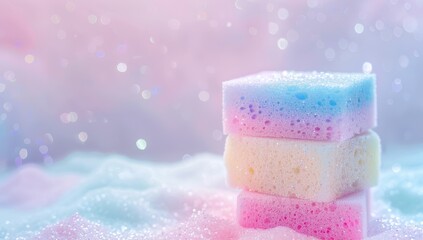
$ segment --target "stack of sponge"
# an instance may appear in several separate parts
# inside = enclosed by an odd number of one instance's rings
[[[227,136],[224,156],[230,185],[243,189],[238,198],[238,221],[243,227],[258,228],[270,228],[278,226],[290,227],[298,232],[324,239],[362,239],[366,234],[369,199],[368,189],[377,184],[380,164],[380,141],[378,135],[370,129],[376,126],[376,109],[375,78],[374,74],[362,74],[302,72],[264,72],[223,83],[223,118],[224,132]]]

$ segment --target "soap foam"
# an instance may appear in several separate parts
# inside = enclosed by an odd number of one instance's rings
[[[112,236],[99,224],[94,223],[87,220],[81,217],[77,213],[75,215],[65,220],[53,225],[48,226],[33,238],[35,240],[54,240],[59,239],[63,240],[86,239],[112,239]]]
[[[236,218],[236,199],[238,192],[226,187],[225,168],[222,157],[204,154],[195,156],[188,160],[170,164],[128,159],[122,156],[98,154],[78,153],[48,166],[18,170],[6,173],[0,173],[0,185],[8,187],[1,192],[0,197],[7,199],[7,204],[0,204],[0,239],[55,239],[89,240],[111,239],[140,240],[172,239],[221,239],[227,236],[237,239],[314,239],[282,226],[270,229],[246,229],[238,225]],[[402,162],[402,172],[393,174],[390,167],[382,171],[382,178],[384,183],[375,188],[372,211],[373,216],[369,226],[371,239],[391,240],[396,239],[422,239],[423,227],[420,223],[423,219],[418,204],[390,206],[390,203],[415,201],[422,186],[416,185],[422,170],[418,168],[422,155],[405,148],[395,158],[395,163]],[[388,193],[395,193],[396,186],[409,186],[406,193],[399,196]],[[27,195],[23,192],[36,185],[38,194]],[[411,156],[417,156],[411,168],[406,168]],[[60,193],[52,186],[52,182],[57,182],[57,188],[64,187]],[[48,199],[47,204],[38,198]],[[19,183],[15,179],[27,179]],[[77,175],[77,180],[68,177]],[[26,196],[25,202],[20,196]],[[418,152],[423,153],[419,147]]]
[[[282,72],[264,72],[259,74],[229,81],[223,83],[223,125],[225,134],[233,134],[263,137],[288,138],[333,141],[338,141],[350,138],[376,126],[376,109],[375,76],[371,74],[322,73]]]
[[[17,170],[14,175],[13,175],[5,181],[0,183],[0,193],[9,193],[7,194],[0,194],[0,205],[5,206],[9,206],[20,210],[39,208],[47,206],[56,201],[67,191],[80,183],[80,177],[75,174],[63,174],[62,176],[46,175],[43,169],[36,165],[32,164],[28,164]],[[45,188],[50,190],[45,192]],[[40,192],[44,192],[44,194],[40,194]]]

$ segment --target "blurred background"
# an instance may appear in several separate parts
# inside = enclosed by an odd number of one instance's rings
[[[19,0],[1,0],[0,8],[0,168],[13,167],[29,162],[51,163],[74,151],[99,151],[158,161],[177,161],[199,152],[222,153],[224,141],[221,122],[221,85],[223,81],[264,70],[375,72],[378,78],[378,104],[379,118],[377,131],[382,138],[384,151],[403,145],[418,145],[423,143],[423,96],[420,92],[423,88],[423,55],[423,1],[374,0],[342,1],[318,0],[297,1],[219,0],[89,0],[81,1],[47,0],[41,1]]]

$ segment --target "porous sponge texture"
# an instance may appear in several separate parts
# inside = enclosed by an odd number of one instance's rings
[[[333,189],[333,192],[338,193],[345,192],[347,193],[377,185],[380,172],[381,154],[380,137],[374,132],[369,130],[369,133],[353,138],[349,145],[340,144],[334,152],[333,159],[333,163],[329,164],[328,169],[326,172],[328,188]]]
[[[340,141],[350,138],[376,126],[376,112],[375,75],[370,74],[346,73],[289,72],[264,72],[254,75],[229,81],[223,82],[223,128],[225,134],[233,134],[262,137],[288,138],[333,141]]]
[[[251,191],[288,197],[306,199],[321,202],[328,202],[352,192],[377,185],[379,173],[380,159],[380,141],[378,135],[372,131],[360,135],[341,142],[330,142],[303,140],[266,138],[232,135],[227,136],[224,155],[229,185]]]
[[[291,228],[298,232],[316,237],[320,239],[345,240],[354,240],[363,239],[367,234],[367,192],[361,191],[344,197],[332,202],[322,203],[299,199],[281,197],[245,191],[242,191],[238,196],[237,200],[238,204],[237,212],[238,220],[241,226],[251,228],[260,228],[264,229],[271,228],[278,226],[283,226]]]

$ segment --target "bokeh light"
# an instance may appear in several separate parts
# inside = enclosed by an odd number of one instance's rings
[[[1,21],[0,91],[3,96],[1,119],[7,119],[10,126],[18,122],[20,127],[15,138],[28,138],[34,141],[26,147],[29,151],[27,162],[43,162],[42,156],[33,155],[39,150],[36,141],[48,132],[56,139],[49,147],[51,155],[58,159],[80,148],[81,139],[73,137],[83,131],[90,132],[90,141],[86,141],[83,148],[108,152],[116,152],[131,156],[161,155],[160,159],[172,161],[188,154],[205,151],[222,152],[224,140],[216,141],[210,133],[221,127],[221,97],[220,86],[223,81],[264,70],[281,70],[371,72],[378,75],[379,131],[387,149],[398,144],[420,144],[423,140],[423,130],[417,126],[423,121],[422,104],[417,89],[421,88],[419,61],[422,49],[421,4],[417,1],[404,2],[398,1],[377,2],[355,1],[347,4],[328,0],[297,3],[285,1],[206,1],[202,3],[187,1],[184,7],[165,0],[141,3],[134,1],[108,4],[94,0],[78,3],[71,1],[59,2],[46,2],[45,7],[20,0],[13,4],[1,3]],[[149,151],[138,151],[130,147],[140,134],[149,138]],[[23,146],[19,145],[8,153],[14,160]],[[408,124],[397,124],[405,115],[413,115]],[[186,140],[175,143],[174,136],[184,136]],[[165,154],[161,148],[169,149]],[[115,138],[117,131],[121,137]],[[156,129],[164,129],[158,133]]]
[[[13,223],[17,230],[34,231],[25,236],[43,235],[35,228],[64,220],[65,226],[82,226],[103,233],[103,228],[90,221],[107,215],[109,209],[126,209],[125,217],[138,225],[149,224],[156,226],[185,218],[184,228],[195,228],[194,222],[200,219],[226,223],[238,236],[251,235],[267,238],[274,235],[261,232],[245,232],[235,227],[224,212],[201,212],[199,208],[209,209],[215,201],[232,210],[233,193],[226,189],[223,165],[216,164],[224,149],[225,137],[222,131],[222,82],[262,71],[279,70],[374,73],[377,77],[378,126],[375,130],[382,138],[383,164],[382,186],[374,193],[379,208],[373,213],[379,221],[371,231],[381,239],[390,234],[414,234],[423,228],[415,226],[423,221],[421,166],[423,139],[423,86],[421,65],[423,49],[423,2],[419,0],[355,1],[315,0],[299,1],[277,0],[189,0],[181,2],[168,0],[86,1],[56,1],[0,0],[0,234]],[[58,209],[38,213],[19,224],[10,220],[1,207],[9,208],[14,202],[18,209],[42,208],[55,202]],[[199,193],[188,189],[194,182],[217,189],[216,201],[201,198]],[[146,199],[174,199],[176,211],[170,207],[156,216],[156,205],[136,201]],[[163,181],[188,188],[177,190],[159,183],[150,175],[152,171],[162,172]],[[127,220],[113,233],[124,239],[130,229]],[[130,214],[142,208],[152,210],[143,218]],[[187,165],[175,165],[178,173],[152,164],[178,164]],[[126,189],[134,199],[125,201],[118,197]],[[66,191],[73,192],[60,203],[55,201]],[[131,164],[147,162],[152,165],[145,169]],[[110,208],[95,207],[107,198]],[[40,181],[26,181],[27,175]],[[279,230],[280,235],[296,238],[284,232]],[[297,99],[307,99],[306,95],[298,94]],[[182,172],[185,168],[199,173]],[[46,220],[38,225],[37,217]],[[199,155],[205,152],[219,156]],[[29,203],[26,198],[38,199]],[[54,233],[47,228],[46,235]],[[202,200],[195,201],[192,195]],[[23,219],[26,215],[15,215]]]

